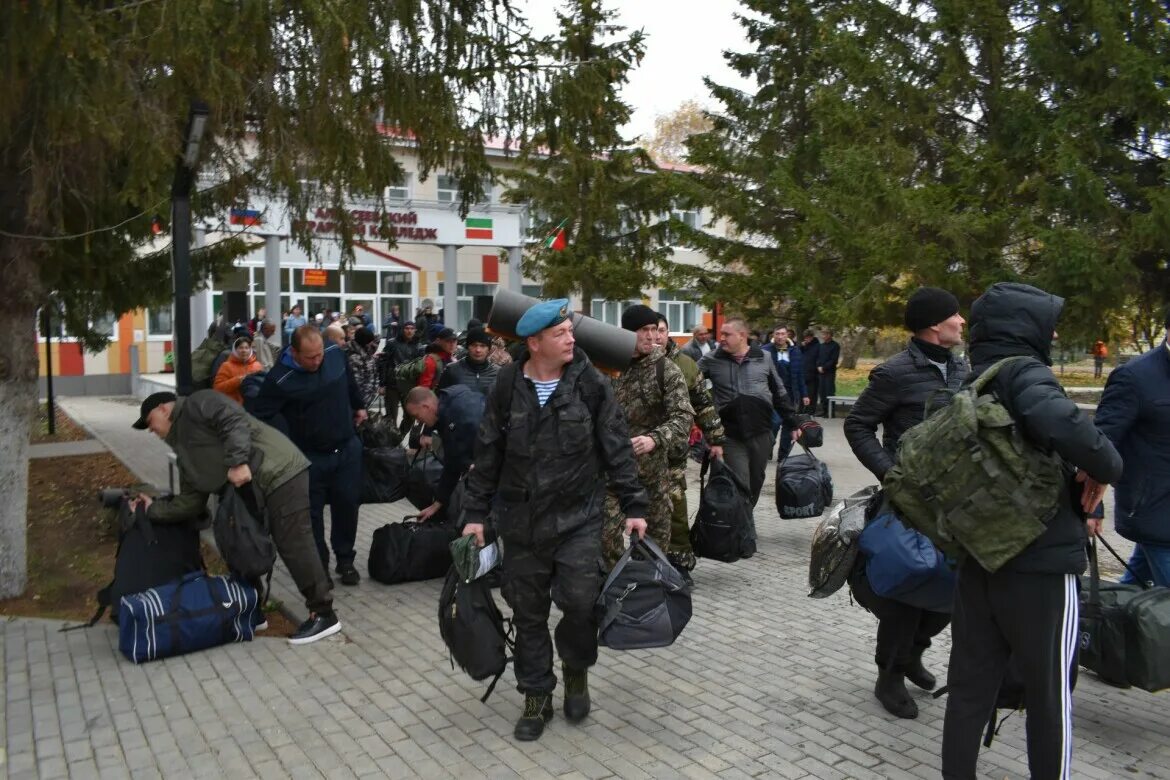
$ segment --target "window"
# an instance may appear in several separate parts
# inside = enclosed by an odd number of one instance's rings
[[[411,174],[404,173],[400,182],[385,188],[385,199],[388,201],[403,201],[410,200],[411,196]]]
[[[524,295],[535,298],[543,298],[543,287],[539,284],[521,285],[521,293]]]
[[[672,209],[670,212],[670,217],[679,220],[688,227],[696,230],[701,227],[701,213],[699,209]],[[667,231],[667,242],[672,245],[678,245],[682,238],[673,231]]]
[[[475,309],[475,298],[485,296],[493,297],[499,285],[490,283],[457,283],[457,311],[454,324],[445,314],[445,324],[457,331],[465,330],[468,322],[474,315]],[[443,308],[443,299],[445,287],[444,281],[439,283],[438,297],[436,301],[438,308]]]
[[[658,297],[659,303],[658,309],[667,319],[672,334],[681,335],[688,333],[693,326],[702,320],[703,309],[694,300],[694,294],[689,291],[673,291],[661,290]]]
[[[93,331],[106,337],[111,341],[118,341],[118,317],[112,314],[106,314],[89,321],[88,325]],[[54,340],[73,339],[77,337],[65,329],[63,316],[61,312],[57,312],[52,316],[50,326]],[[37,332],[38,340],[44,341],[45,336],[41,311],[37,311]]]
[[[150,337],[165,337],[170,338],[173,333],[173,307],[168,307],[159,309],[152,309],[147,312],[147,335]]]
[[[639,301],[608,301],[600,299],[593,299],[591,303],[591,315],[593,318],[614,326],[620,327],[621,317],[621,313],[630,306],[641,302]]]
[[[381,272],[381,290],[382,294],[386,295],[409,296],[413,294],[413,288],[411,274],[407,272]]]
[[[448,203],[454,203],[460,201],[461,195],[456,177],[444,174],[437,177],[437,198],[439,202]],[[482,182],[483,196],[479,202],[484,204],[492,201],[492,185],[490,181]]]
[[[377,292],[377,271],[363,271],[351,270],[344,274],[345,286],[345,292],[348,294],[368,294]]]

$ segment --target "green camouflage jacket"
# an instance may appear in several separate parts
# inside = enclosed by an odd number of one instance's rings
[[[706,380],[699,370],[696,361],[688,355],[672,340],[668,340],[666,350],[667,357],[675,362],[683,372],[689,391],[690,402],[695,412],[694,422],[702,432],[708,445],[721,446],[725,443],[725,433]],[[671,463],[685,461],[688,449],[684,446],[680,451],[671,455]]]

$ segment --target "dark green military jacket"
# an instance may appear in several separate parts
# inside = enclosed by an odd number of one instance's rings
[[[262,494],[267,495],[309,467],[309,462],[295,445],[279,431],[249,415],[239,404],[221,393],[211,390],[201,390],[177,400],[171,414],[171,429],[165,440],[177,456],[180,490],[174,498],[153,502],[148,513],[151,520],[162,522],[176,522],[202,516],[209,495],[220,492],[226,483],[228,469],[237,465],[255,463],[257,453],[263,457],[253,477]]]

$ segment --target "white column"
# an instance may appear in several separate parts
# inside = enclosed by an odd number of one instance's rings
[[[443,253],[444,293],[442,307],[445,312],[444,316],[445,322],[448,327],[454,328],[458,313],[457,279],[458,275],[457,252],[459,247],[452,245],[445,245],[442,247]]]
[[[204,286],[199,284],[200,280],[192,279],[193,287],[198,286],[202,288],[192,294],[190,308],[192,349],[202,343],[206,337],[208,328],[212,321],[213,315],[211,311],[212,303],[211,292]],[[206,227],[202,225],[192,225],[192,247],[196,250],[206,245]]]
[[[265,241],[265,265],[264,272],[265,294],[265,307],[267,311],[267,317],[273,321],[279,333],[282,326],[281,319],[282,312],[280,278],[280,237],[276,235],[267,235]]]
[[[508,282],[507,289],[516,293],[522,293],[523,277],[521,267],[522,251],[522,247],[509,247],[508,252],[509,257],[508,264]]]

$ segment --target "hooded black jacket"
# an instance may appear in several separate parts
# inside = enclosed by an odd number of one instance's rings
[[[455,361],[446,367],[440,379],[439,388],[443,389],[459,385],[465,386],[482,395],[486,396],[494,385],[499,371],[499,366],[486,361],[479,363],[472,361],[468,356]]]
[[[610,384],[597,371],[578,348],[553,393],[541,408],[532,382],[524,376],[527,353],[521,362],[503,367],[489,396],[475,444],[475,467],[467,476],[462,522],[486,524],[490,512],[503,539],[526,546],[546,543],[586,525],[601,529],[606,485],[619,498],[625,517],[646,517],[647,496],[640,482],[624,414],[615,400]]]
[[[1082,485],[1073,479],[1078,468],[1101,483],[1115,483],[1122,474],[1122,460],[1115,448],[1066,394],[1049,367],[1052,337],[1064,303],[1063,299],[1027,285],[1015,283],[997,283],[972,305],[969,330],[972,368],[969,383],[996,362],[1008,357],[1023,355],[1034,359],[1004,366],[989,386],[1031,442],[1044,450],[1056,453],[1063,459],[1068,476],[1068,489],[1060,494],[1059,507],[1042,535],[1003,567],[1017,572],[1082,574],[1087,565],[1084,514],[1080,507]]]
[[[948,360],[945,380],[940,369],[927,358],[920,347],[911,339],[906,349],[870,371],[868,384],[853,407],[844,423],[844,432],[855,457],[881,481],[894,464],[898,441],[907,430],[924,419],[926,403],[937,391],[941,397],[961,387],[968,373],[967,363],[953,356]],[[882,425],[882,438],[879,444],[876,434],[878,425]],[[932,411],[946,399],[939,398],[932,402]]]

